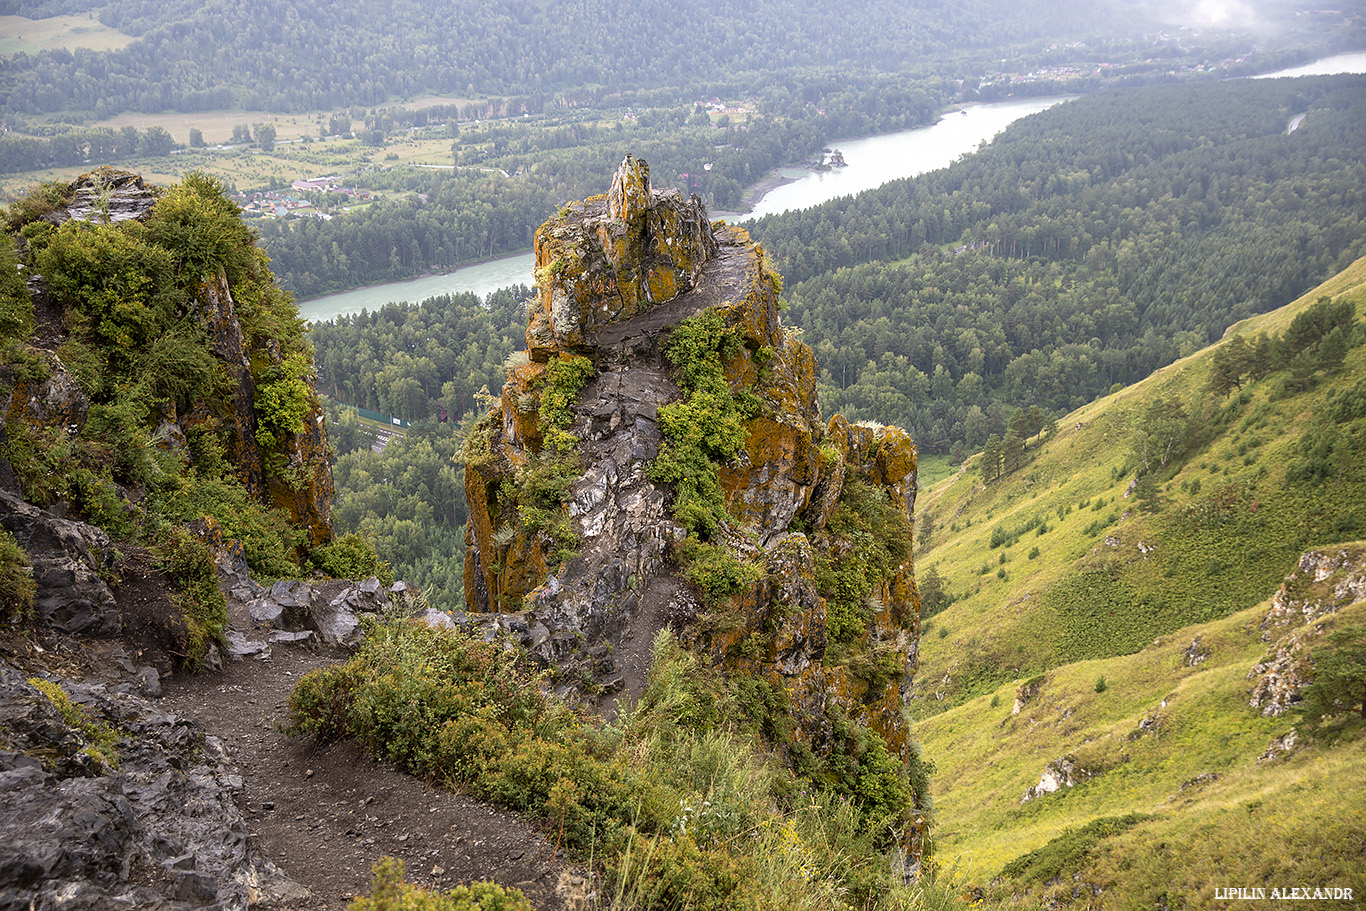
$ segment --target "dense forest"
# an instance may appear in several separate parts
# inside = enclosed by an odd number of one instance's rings
[[[1287,302],[1363,252],[1366,121],[1366,78],[1345,76],[1310,80],[1247,81],[1098,93],[1018,121],[985,150],[945,170],[823,205],[757,221],[751,231],[773,255],[788,281],[789,321],[803,328],[822,368],[821,390],[826,409],[908,427],[925,451],[962,453],[981,446],[991,433],[1004,434],[1008,408],[1034,405],[1060,414],[1216,340],[1231,322]],[[1290,117],[1308,110],[1303,126],[1287,135]]]
[[[525,302],[531,290],[520,286],[501,290],[484,298],[468,293],[430,298],[419,305],[393,302],[374,312],[363,312],[312,326],[319,391],[350,404],[415,421],[437,419],[443,410],[456,420],[476,407],[474,396],[483,386],[497,394],[505,380],[505,361],[512,352],[524,346]]]
[[[1215,340],[1231,322],[1288,301],[1361,251],[1366,103],[1361,76],[1306,80],[1253,81],[1096,94],[1019,121],[986,150],[945,170],[816,207],[759,220],[752,229],[788,279],[789,323],[801,327],[817,355],[825,410],[910,427],[924,451],[962,454],[1005,432],[1010,409],[1036,405],[1057,415]],[[512,295],[483,305],[471,296],[382,311],[315,329],[322,388],[349,402],[415,420],[436,416],[439,406],[460,417],[483,384],[496,392],[501,383],[500,361],[521,344],[521,313]],[[416,260],[453,249],[453,238],[411,200],[378,210],[372,221],[338,219],[264,233],[278,269],[293,282],[347,259]],[[480,205],[492,243],[516,244],[515,218],[496,222],[491,196]],[[434,186],[494,194],[498,177],[445,179]],[[383,212],[402,213],[420,234],[385,234]],[[1290,117],[1309,111],[1301,128],[1286,136]]]
[[[390,197],[362,211],[321,220],[264,221],[258,229],[282,284],[302,297],[403,278],[530,248],[534,229],[566,202],[606,191],[604,176],[612,173],[626,148],[650,162],[653,184],[695,192],[720,210],[739,206],[742,190],[785,162],[818,155],[829,135],[902,129],[931,121],[947,98],[947,88],[937,81],[912,84],[872,79],[852,85],[823,85],[812,104],[783,89],[768,91],[745,122],[714,124],[705,111],[691,104],[643,111],[624,124],[589,115],[558,115],[539,122],[506,121],[480,127],[477,133],[455,129],[454,159],[478,167],[447,172],[413,167],[369,172],[361,179]],[[371,118],[380,129],[402,129],[402,118],[387,124],[388,114]]]
[[[454,425],[424,422],[390,439],[380,454],[370,451],[370,437],[352,410],[329,408],[329,430],[337,455],[333,468],[337,494],[332,517],[339,531],[357,533],[383,555],[396,576],[418,586],[429,604],[443,610],[461,609],[463,597],[464,525],[467,513],[464,492],[463,437]]]
[[[419,586],[432,606],[454,610],[462,605],[465,502],[460,418],[485,411],[491,399],[477,397],[501,390],[508,354],[524,345],[526,287],[501,290],[482,299],[470,293],[431,298],[419,305],[395,304],[313,327],[319,390],[345,402],[414,420],[407,433],[393,436],[380,454],[371,451],[372,435],[351,409],[329,407],[329,432],[336,454],[334,473],[337,495],[333,516],[339,530],[361,533],[390,562],[396,575]]]
[[[534,106],[561,91],[581,99],[600,89],[761,84],[785,81],[784,77],[820,69],[905,72],[907,61],[999,60],[1001,47],[1036,44],[1036,54],[1060,37],[1084,38],[1139,19],[1126,4],[1034,1],[1015,3],[878,0],[832,13],[818,4],[768,0],[739,14],[732,5],[709,0],[680,7],[658,0],[640,3],[603,0],[549,7],[520,0],[503,4],[455,2],[434,17],[430,6],[409,0],[338,5],[272,0],[250,5],[126,0],[5,0],[0,13],[33,17],[86,13],[138,40],[115,52],[57,50],[13,57],[0,70],[0,111],[24,114],[80,111],[102,118],[123,111],[200,111],[230,108],[299,112],[359,104],[371,106],[426,92],[515,95]]]

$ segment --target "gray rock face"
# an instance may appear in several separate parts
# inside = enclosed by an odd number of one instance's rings
[[[44,218],[56,225],[72,219],[100,223],[111,223],[142,218],[156,202],[156,197],[138,174],[105,166],[77,177],[72,201]]]
[[[1313,678],[1312,649],[1331,625],[1331,616],[1347,605],[1366,599],[1366,554],[1342,547],[1331,551],[1310,551],[1303,554],[1296,567],[1272,598],[1271,606],[1262,622],[1263,640],[1271,645],[1271,652],[1254,666],[1249,674],[1254,683],[1249,700],[1250,706],[1261,710],[1262,715],[1275,716],[1288,712],[1302,701],[1301,691]]]
[[[243,780],[220,746],[192,723],[158,711],[156,705],[138,697],[56,678],[73,702],[121,733],[117,770],[104,769],[82,750],[87,742],[81,731],[67,724],[51,701],[9,666],[0,661],[0,837],[0,909],[197,908],[238,911],[252,903],[305,898],[308,893],[259,855],[233,799]]]
[[[1065,788],[1070,788],[1091,778],[1091,773],[1078,765],[1072,756],[1063,756],[1048,763],[1038,784],[1030,787],[1021,799],[1022,804],[1043,796],[1057,792]]]
[[[120,633],[122,621],[114,596],[100,574],[113,570],[114,548],[108,535],[94,526],[60,517],[24,502],[14,495],[0,491],[0,523],[31,559],[36,590],[36,609],[41,623],[66,633],[98,637],[111,637]]]

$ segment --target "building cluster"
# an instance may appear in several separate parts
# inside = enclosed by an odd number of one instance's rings
[[[308,217],[330,220],[332,216],[316,207],[314,200],[299,194],[329,194],[358,203],[367,202],[373,199],[376,194],[370,190],[345,187],[337,182],[340,178],[335,176],[294,180],[289,190],[265,190],[242,194],[238,200],[245,215],[269,218]]]

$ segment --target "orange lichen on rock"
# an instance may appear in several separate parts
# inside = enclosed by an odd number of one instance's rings
[[[537,295],[528,308],[528,363],[510,368],[500,407],[480,427],[467,471],[466,599],[471,611],[522,610],[498,628],[547,628],[551,638],[527,636],[550,662],[562,659],[566,631],[593,645],[623,646],[619,632],[638,616],[678,615],[683,641],[729,675],[765,680],[789,705],[790,741],[816,753],[837,749],[831,729],[852,722],[880,735],[892,757],[909,762],[911,749],[902,696],[917,666],[919,613],[909,542],[916,495],[917,451],[905,431],[822,419],[816,388],[817,367],[813,351],[780,323],[782,281],[744,229],[708,222],[699,202],[650,188],[646,165],[627,156],[607,195],[568,205],[536,232]],[[704,311],[717,313],[725,329],[716,349],[731,402],[721,403],[728,422],[741,415],[745,442],[728,462],[711,461],[725,506],[722,521],[688,546],[719,549],[739,563],[764,567],[760,579],[729,593],[687,585],[679,566],[669,566],[669,542],[685,540],[690,531],[662,514],[673,491],[650,482],[641,467],[662,450],[659,408],[684,395],[676,381],[685,367],[664,359],[677,324]],[[516,524],[519,505],[508,500],[521,466],[534,464],[540,438],[538,386],[549,364],[572,354],[590,357],[598,372],[573,408],[571,432],[581,444],[583,476],[569,486],[562,505],[581,540],[583,554],[558,567],[551,564],[551,544]],[[714,374],[705,396],[725,397]],[[903,846],[912,857],[916,833],[907,833]],[[648,600],[668,596],[669,606]]]

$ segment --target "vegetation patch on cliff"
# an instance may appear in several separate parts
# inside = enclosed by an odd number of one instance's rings
[[[761,570],[740,560],[710,541],[729,516],[716,467],[737,456],[748,435],[744,420],[748,416],[726,383],[724,364],[743,349],[743,335],[739,329],[727,328],[719,313],[709,309],[677,324],[663,350],[676,370],[676,379],[684,394],[683,400],[660,407],[659,420],[665,441],[648,472],[652,480],[673,485],[672,514],[690,535],[680,551],[686,576],[714,601],[722,600],[758,580]]]
[[[912,534],[910,522],[905,513],[891,503],[886,491],[853,474],[845,478],[837,505],[818,540],[826,546],[816,548],[816,579],[819,591],[826,599],[826,630],[831,642],[847,642],[862,637],[875,608],[870,600],[879,586],[890,581],[910,554]]]
[[[195,173],[166,190],[145,186],[138,176],[102,168],[69,185],[42,186],[4,210],[6,233],[0,243],[0,376],[6,408],[2,451],[26,500],[43,508],[64,504],[71,514],[101,528],[119,544],[153,550],[179,590],[181,661],[195,667],[211,642],[221,639],[225,616],[208,549],[186,529],[195,526],[241,543],[249,568],[267,578],[298,574],[311,531],[316,544],[329,538],[330,475],[320,453],[309,452],[318,400],[312,386],[312,353],[293,302],[275,283],[265,256],[217,181]],[[109,568],[116,586],[120,566]],[[311,509],[311,519],[290,513]]]

